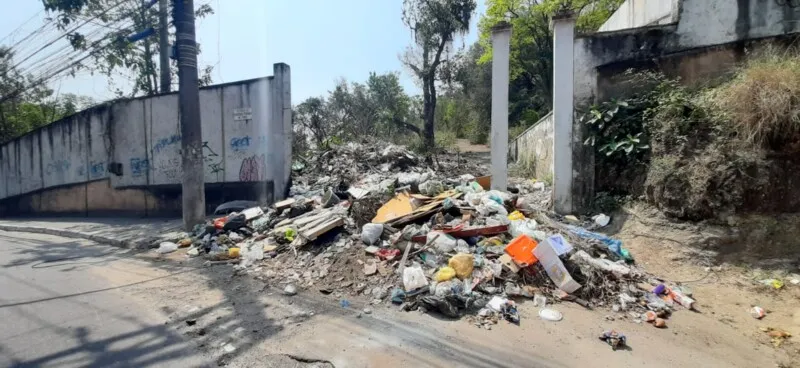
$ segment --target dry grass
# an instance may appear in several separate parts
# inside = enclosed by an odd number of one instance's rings
[[[795,51],[780,51],[776,48],[770,48],[747,62],[732,81],[718,89],[719,106],[730,120],[739,137],[757,145],[776,149],[796,139],[800,131],[800,55]]]

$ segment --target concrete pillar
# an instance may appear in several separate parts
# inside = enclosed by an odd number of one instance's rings
[[[274,154],[276,159],[267,165],[272,168],[272,177],[274,181],[272,200],[279,200],[285,198],[291,173],[292,151],[292,144],[291,87],[291,73],[289,65],[282,63],[274,64],[272,87],[272,119],[270,129],[274,145],[267,148]]]
[[[492,72],[491,130],[491,189],[506,190],[507,186],[508,125],[509,65],[511,25],[506,22],[502,22],[492,29],[492,47],[493,51]]]
[[[552,24],[554,41],[553,60],[553,104],[554,134],[554,166],[553,195],[554,209],[557,213],[564,214],[573,213],[575,209],[573,198],[573,123],[574,103],[573,96],[574,80],[573,69],[575,17],[571,15],[553,16]]]

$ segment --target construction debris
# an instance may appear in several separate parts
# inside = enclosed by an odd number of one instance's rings
[[[258,270],[260,278],[285,286],[285,295],[311,290],[343,300],[364,296],[374,304],[395,303],[403,310],[422,310],[456,318],[468,315],[477,326],[487,329],[502,319],[517,324],[520,318],[513,299],[528,298],[540,306],[542,319],[561,320],[561,313],[545,306],[561,302],[574,302],[588,308],[606,308],[641,319],[648,310],[662,323],[676,305],[691,309],[694,301],[678,288],[665,286],[654,293],[654,285],[663,284],[636,267],[633,259],[620,241],[585,229],[577,216],[562,217],[550,212],[550,194],[543,183],[512,178],[510,191],[488,190],[492,177],[480,176],[488,169],[457,159],[441,158],[437,167],[428,167],[415,155],[399,145],[349,144],[324,150],[304,160],[304,166],[293,171],[291,197],[269,206],[246,208],[197,227],[188,242],[190,254],[204,255],[211,261],[238,261],[237,269]],[[609,334],[613,348],[624,343],[624,336]],[[605,216],[588,224],[591,228],[607,223]]]

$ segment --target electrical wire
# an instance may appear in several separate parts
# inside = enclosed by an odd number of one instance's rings
[[[43,9],[36,13],[25,21],[15,29],[8,34],[0,40],[0,43],[2,43],[11,36],[17,32],[21,29],[27,24],[40,15],[44,10],[45,9]]]
[[[87,24],[91,20],[96,19],[104,15],[110,11],[118,7],[128,0],[121,0],[99,14],[79,24],[79,25],[64,33],[55,39],[49,42],[35,51],[35,52],[29,55],[19,62],[12,67],[12,69],[16,69],[20,65],[46,48],[80,28]]]
[[[48,71],[44,76],[39,78],[33,82],[22,88],[17,89],[6,95],[0,98],[0,103],[4,102],[16,96],[25,91],[38,86],[66,71],[78,65],[88,58],[94,55],[99,51],[113,44],[115,40],[112,39],[101,46],[96,46],[95,48],[71,63],[55,70]],[[103,41],[105,41],[113,35],[110,34],[102,39],[95,42],[96,45]],[[77,55],[69,60],[69,61],[76,59]]]

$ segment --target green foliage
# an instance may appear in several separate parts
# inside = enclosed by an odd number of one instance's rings
[[[52,90],[40,85],[30,88],[24,88],[30,85],[30,77],[22,76],[13,66],[13,53],[6,48],[0,47],[0,96],[3,96],[4,101],[0,103],[0,142],[4,142],[72,114],[94,103],[90,98],[78,96],[73,94],[55,95]]]
[[[480,64],[490,64],[492,56],[491,39],[491,29],[501,22],[506,21],[512,25],[510,60],[509,122],[512,126],[519,125],[530,126],[552,109],[553,37],[550,27],[550,19],[554,14],[564,11],[572,11],[579,14],[577,25],[579,31],[593,31],[608,19],[624,0],[487,0],[486,14],[481,18],[478,25],[480,30],[479,43],[483,52],[476,61]]]
[[[371,136],[379,137],[389,141],[397,141],[407,137],[410,132],[420,135],[418,101],[407,95],[400,84],[398,74],[394,73],[379,74],[371,73],[366,83],[349,83],[343,80],[339,81],[334,89],[327,97],[311,97],[296,106],[293,115],[296,131],[319,148],[336,143],[330,139],[343,140],[351,140]]]
[[[639,156],[644,153],[650,148],[646,141],[646,137],[644,130],[642,107],[634,108],[626,101],[613,100],[590,108],[589,112],[581,117],[578,121],[589,126],[589,135],[584,144],[596,147],[597,152],[606,156],[624,155],[629,156]]]
[[[450,68],[440,68],[443,64],[447,67],[449,53],[445,53],[446,49],[451,48],[456,36],[468,33],[471,18],[477,5],[475,0],[439,0],[435,1],[421,0],[404,0],[403,7],[402,20],[412,33],[413,43],[403,57],[403,62],[413,73],[420,83],[423,90],[422,117],[424,125],[423,134],[427,148],[431,148],[435,146],[434,138],[437,101],[436,81],[446,79],[446,71]]]
[[[92,55],[95,64],[91,66],[80,65],[75,68],[88,68],[111,77],[116,71],[133,77],[133,90],[128,94],[116,87],[117,96],[153,95],[159,92],[159,69],[154,60],[160,52],[169,52],[169,50],[160,50],[157,41],[159,37],[158,18],[158,5],[146,9],[146,1],[138,0],[42,0],[45,10],[54,16],[59,31],[69,30],[91,18],[93,24],[98,26],[86,33],[75,31],[66,36],[74,50],[96,50]],[[134,43],[127,42],[124,37],[149,27],[155,27],[156,31],[154,35]],[[214,67],[209,65],[199,69],[199,85],[204,86],[212,83],[211,76]],[[195,10],[195,18],[201,19],[215,12],[208,4],[201,4]],[[177,86],[177,67],[173,64],[170,68],[173,84]],[[174,30],[170,29],[169,39],[171,44],[175,44]],[[126,24],[132,20],[134,24],[127,28],[121,28],[120,24]]]

